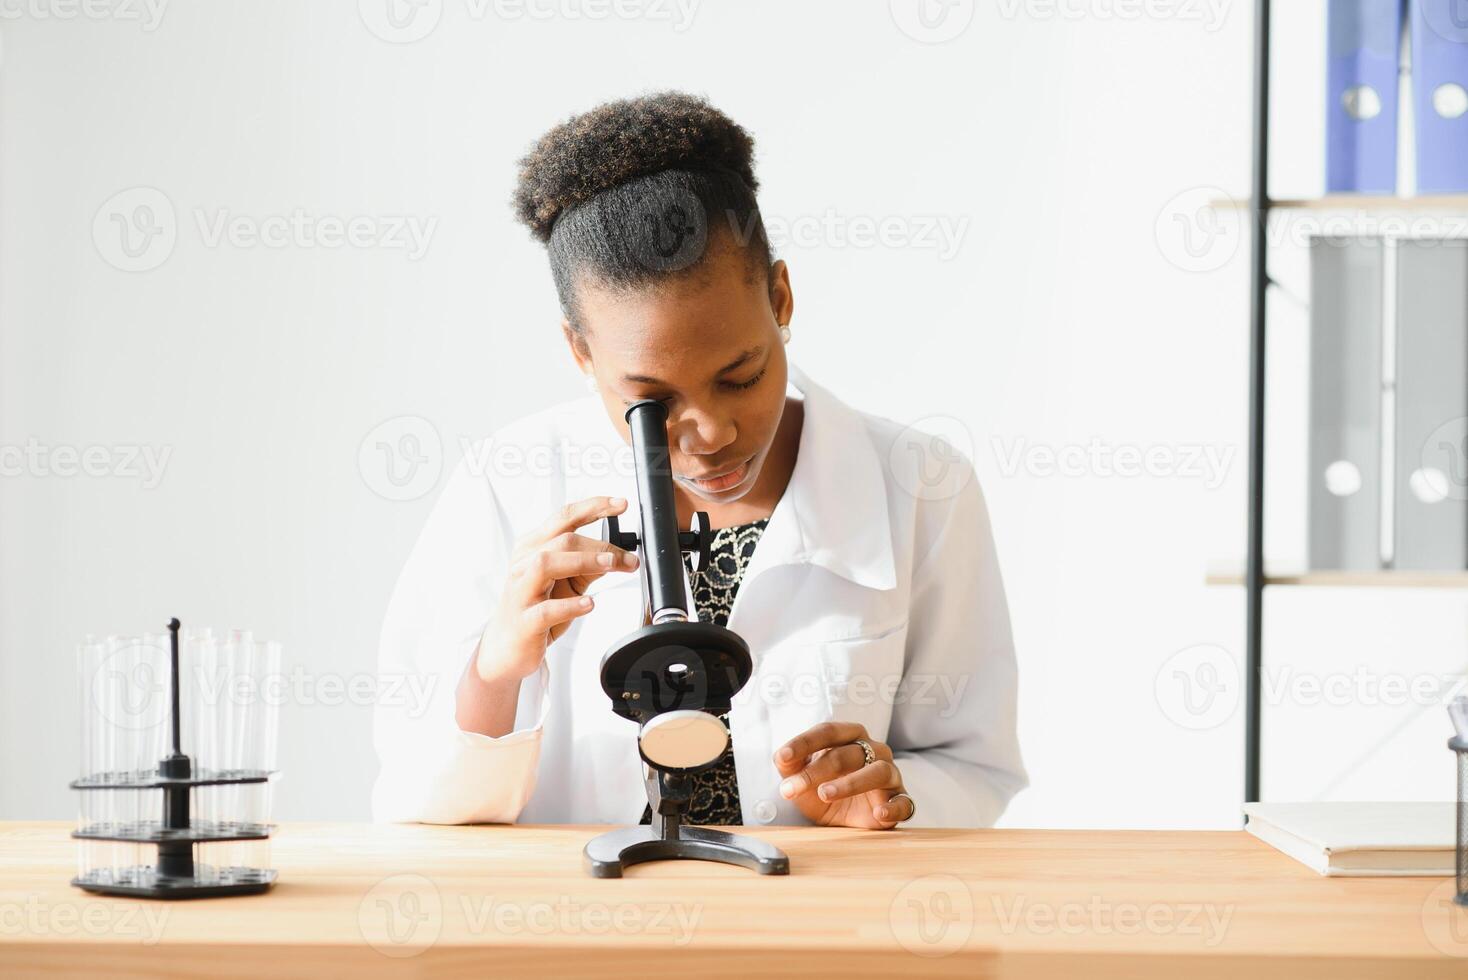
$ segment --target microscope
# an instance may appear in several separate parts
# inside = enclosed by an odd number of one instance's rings
[[[789,874],[788,858],[780,849],[748,836],[684,824],[693,789],[692,775],[716,765],[729,746],[729,732],[720,716],[730,711],[733,696],[749,681],[753,666],[748,645],[737,633],[713,623],[690,620],[690,600],[684,584],[684,553],[690,554],[694,571],[707,566],[714,533],[706,512],[694,514],[689,532],[679,532],[667,434],[667,408],[662,402],[644,399],[631,405],[625,414],[631,433],[640,520],[640,531],[622,531],[615,516],[603,520],[602,539],[640,556],[644,625],[615,643],[601,659],[600,680],[615,713],[639,725],[638,743],[652,823],[614,830],[590,840],[583,853],[588,873],[599,878],[620,878],[626,866],[656,860],[691,859],[735,864],[765,874]]]

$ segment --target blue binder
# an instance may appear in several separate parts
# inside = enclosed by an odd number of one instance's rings
[[[1412,69],[1417,181],[1418,193],[1468,192],[1468,0],[1411,0]]]
[[[1402,20],[1401,0],[1329,0],[1327,19],[1328,52],[1326,126],[1327,148],[1327,192],[1397,193],[1398,83]]]

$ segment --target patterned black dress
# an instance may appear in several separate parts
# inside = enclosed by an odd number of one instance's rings
[[[765,518],[754,522],[716,530],[711,549],[711,559],[706,569],[690,573],[689,579],[699,619],[726,626],[743,575],[769,519]],[[737,825],[743,823],[731,735],[730,745],[716,765],[692,775],[694,790],[685,823],[693,825]],[[650,807],[646,807],[640,823],[649,824],[651,819]]]

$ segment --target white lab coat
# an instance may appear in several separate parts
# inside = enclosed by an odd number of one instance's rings
[[[804,400],[804,420],[795,469],[745,572],[728,623],[751,647],[755,672],[729,713],[744,823],[805,824],[795,804],[780,797],[772,754],[784,741],[826,719],[858,722],[891,746],[922,826],[991,826],[1026,780],[1016,736],[1016,669],[1007,607],[984,499],[968,460],[910,428],[850,408],[791,365],[789,394]],[[634,723],[614,714],[599,681],[600,658],[617,640],[640,626],[643,596],[639,572],[606,574],[589,588],[597,605],[549,647],[542,670],[523,681],[514,730],[499,739],[462,731],[455,723],[454,691],[499,595],[512,542],[566,503],[601,494],[630,500],[623,526],[637,527],[635,483],[629,451],[597,398],[587,397],[548,409],[503,428],[457,466],[409,559],[387,610],[379,655],[386,691],[431,690],[426,705],[410,697],[382,698],[375,717],[375,742],[382,768],[372,796],[376,819],[436,823],[635,823],[644,811],[645,791]]]

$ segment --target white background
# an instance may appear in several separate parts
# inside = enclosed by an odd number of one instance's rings
[[[282,710],[279,818],[366,818],[371,777],[370,701],[330,686],[371,684],[380,617],[400,566],[433,500],[432,469],[507,420],[583,391],[562,344],[545,256],[508,211],[517,157],[550,124],[605,99],[671,86],[703,93],[755,134],[766,220],[799,233],[782,244],[798,296],[791,355],[818,381],[864,410],[964,431],[991,504],[1021,662],[1021,736],[1033,783],[1004,817],[1015,826],[1237,827],[1242,787],[1242,590],[1203,585],[1207,565],[1243,556],[1248,252],[1237,225],[1197,207],[1214,195],[1247,193],[1252,3],[960,0],[932,33],[916,25],[911,2],[692,1],[583,6],[572,0],[429,0],[399,33],[384,18],[387,1],[173,0],[154,24],[141,4],[80,14],[64,0],[5,0],[0,78],[0,447],[104,447],[118,469],[123,446],[170,455],[156,487],[139,474],[71,475],[63,463],[0,477],[0,819],[69,816],[78,748],[74,648],[83,635],[156,631],[169,616],[279,639],[303,685]],[[1464,601],[1450,593],[1284,590],[1269,593],[1265,783],[1266,798],[1449,798],[1453,771],[1440,695],[1464,667]],[[1278,296],[1271,370],[1271,556],[1286,561],[1303,555],[1305,283]],[[1276,193],[1320,191],[1323,1],[1278,5]],[[243,229],[298,210],[309,219],[434,222],[425,252],[303,239],[277,247],[210,238],[221,218]],[[396,501],[374,428],[407,415],[430,422],[428,493]],[[111,215],[133,216],[141,186],[167,197],[147,271],[127,271]],[[1372,678],[1435,684],[1432,704],[1381,695]],[[1112,454],[1149,450],[1157,473],[1119,476]],[[1080,473],[1047,470],[1044,452],[1084,455]],[[887,219],[896,239],[874,244],[853,228]],[[962,232],[951,255],[923,231],[933,224]],[[1321,699],[1290,685],[1304,676],[1336,692]],[[1227,464],[1213,474],[1194,458],[1204,451]]]

